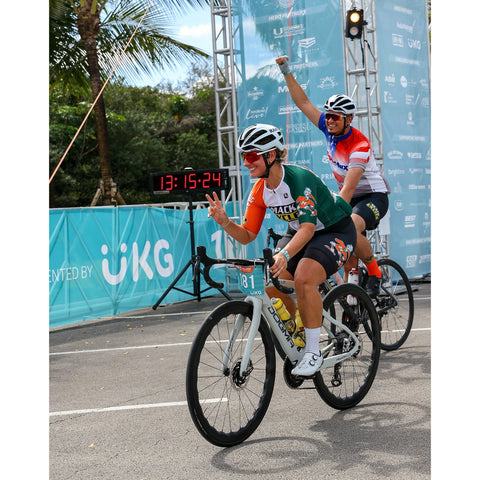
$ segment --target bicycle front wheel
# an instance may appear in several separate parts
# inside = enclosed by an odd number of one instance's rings
[[[314,377],[313,381],[320,396],[331,407],[341,410],[350,408],[358,404],[368,392],[376,375],[380,356],[380,330],[376,311],[373,302],[364,290],[357,285],[347,283],[337,286],[326,295],[323,308],[336,320],[347,326],[359,338],[360,346],[354,354],[345,360],[329,368],[320,370]],[[320,349],[333,341],[334,348],[328,355],[338,354],[348,352],[355,347],[348,335],[324,316],[323,321],[323,330],[330,333],[321,336]]]
[[[381,328],[381,348],[385,350],[394,350],[399,348],[406,340],[412,328],[414,313],[414,302],[412,288],[407,276],[403,269],[394,261],[388,258],[378,260],[378,265],[382,273],[382,281],[379,294],[376,299],[377,305],[377,311]]]
[[[229,447],[242,442],[254,432],[261,422],[268,408],[273,392],[275,376],[275,349],[270,329],[262,316],[246,371],[241,373],[241,364],[252,322],[253,306],[243,301],[230,301],[219,306],[207,318],[200,329],[192,345],[187,365],[186,378],[186,391],[188,406],[193,422],[201,434],[212,444],[223,447]]]

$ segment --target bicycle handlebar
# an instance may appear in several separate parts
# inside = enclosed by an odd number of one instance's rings
[[[272,266],[274,262],[271,248],[265,248],[263,251],[263,258],[253,259],[255,260],[247,259],[241,259],[237,258],[233,259],[217,259],[209,257],[206,252],[206,247],[199,245],[197,248],[197,260],[195,266],[196,271],[199,267],[199,263],[203,263],[204,267],[203,275],[207,284],[216,289],[222,289],[224,284],[213,280],[210,276],[209,273],[210,268],[214,265],[221,264],[228,264],[242,266],[264,265]],[[277,277],[269,276],[273,284],[277,289],[283,293],[289,294],[293,293],[294,289],[281,285]]]
[[[273,241],[273,245],[275,248],[277,244],[280,239],[283,238],[283,235],[275,233],[275,232],[271,226],[268,230],[267,240],[266,243],[268,247],[270,243],[271,238]]]

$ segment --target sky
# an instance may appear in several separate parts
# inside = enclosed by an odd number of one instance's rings
[[[172,37],[181,42],[195,47],[211,55],[213,51],[212,44],[211,21],[211,14],[210,7],[207,6],[201,9],[197,9],[179,18]],[[157,74],[147,77],[142,81],[137,83],[137,86],[153,86],[167,81],[180,82],[185,79],[190,66],[187,66],[174,69],[167,69]]]

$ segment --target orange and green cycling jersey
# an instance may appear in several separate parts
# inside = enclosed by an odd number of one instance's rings
[[[297,231],[302,223],[315,223],[315,231],[326,229],[343,219],[351,215],[352,209],[349,204],[336,194],[332,193],[321,179],[312,171],[304,167],[293,165],[282,165],[283,171],[283,177],[278,187],[272,190],[266,187],[265,179],[261,178],[256,181],[249,195],[244,219],[243,226],[257,235],[260,230],[267,208],[271,209],[278,218],[288,222],[290,228]]]

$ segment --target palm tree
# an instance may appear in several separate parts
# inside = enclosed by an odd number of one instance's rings
[[[112,70],[140,21],[142,22],[125,52],[122,62],[115,71],[115,75],[122,76],[130,80],[134,80],[144,73],[152,73],[172,64],[177,64],[183,60],[194,60],[208,55],[194,47],[176,41],[169,36],[169,24],[172,19],[172,14],[181,14],[195,6],[209,4],[208,0],[171,0],[164,2],[157,0],[50,0],[50,80],[51,90],[61,82],[83,88],[89,83],[95,103],[94,110],[100,162],[100,191],[105,205],[124,203],[113,182],[106,113],[102,93],[102,88],[104,81]]]

